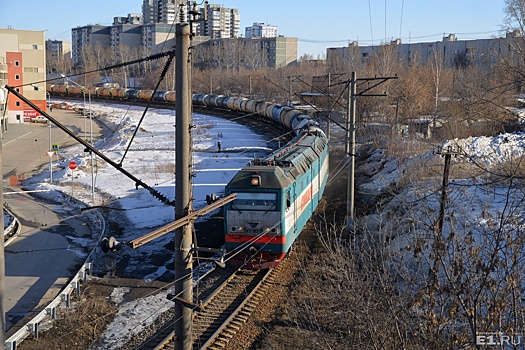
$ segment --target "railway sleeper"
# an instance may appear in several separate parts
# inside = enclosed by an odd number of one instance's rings
[[[228,326],[228,327],[224,329],[223,334],[224,334],[231,338],[232,337],[234,337],[237,333],[238,332],[234,329],[231,328],[233,327]],[[240,328],[236,327],[238,331],[238,329]]]
[[[220,336],[219,336],[217,340],[223,342],[225,345],[228,344],[231,338],[227,338],[222,335]]]
[[[222,311],[216,311],[214,312],[209,312],[208,311],[207,316],[215,317],[219,317],[224,314],[226,314]]]
[[[235,329],[233,330],[238,331],[242,328],[241,326],[243,325],[239,323],[235,324],[234,325],[235,321],[233,321],[227,326],[230,328]]]
[[[204,310],[203,309],[203,313],[214,312],[220,311],[221,312],[225,310],[227,310],[232,308],[232,306],[229,306],[225,309],[225,308],[218,305],[216,306],[209,307]]]
[[[221,333],[221,337],[224,337],[228,339],[229,340],[236,334],[226,333],[226,330]]]
[[[243,315],[237,315],[236,318],[237,319],[244,323],[247,321],[248,317],[247,317]]]
[[[215,344],[209,347],[210,350],[219,350],[224,348],[224,346],[219,345],[215,345]]]
[[[216,339],[214,343],[214,345],[216,345],[220,346],[224,348],[227,345],[228,341],[225,342],[219,339]]]
[[[253,311],[253,308],[252,310],[244,309],[239,312],[240,315],[244,315],[248,317],[251,316],[251,315]]]

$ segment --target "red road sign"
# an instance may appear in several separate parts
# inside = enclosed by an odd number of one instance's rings
[[[68,165],[69,169],[74,170],[77,168],[77,163],[73,161],[71,161]]]

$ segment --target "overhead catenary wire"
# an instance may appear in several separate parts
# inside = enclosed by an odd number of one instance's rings
[[[373,36],[373,32],[372,17],[371,2],[372,1],[368,0],[369,16],[369,22],[370,28],[371,40],[373,46],[374,41]]]
[[[399,38],[401,38],[402,34],[403,15],[404,13],[404,0],[402,0],[401,9],[400,21]]]

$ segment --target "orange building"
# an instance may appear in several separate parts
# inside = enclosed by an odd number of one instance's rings
[[[45,82],[46,62],[45,35],[43,31],[31,31],[8,29],[0,29],[0,86],[8,85],[17,89],[20,93],[33,102],[41,109],[46,110],[46,95]],[[7,109],[3,111],[0,117],[5,131],[6,123],[24,123],[40,114],[12,94],[7,95]],[[0,101],[5,108],[5,102]]]

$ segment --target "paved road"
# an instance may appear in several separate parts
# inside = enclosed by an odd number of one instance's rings
[[[38,169],[48,167],[49,161],[47,153],[49,149],[49,127],[45,124],[27,123],[25,124],[10,124],[2,139],[2,151],[4,190],[4,202],[20,221],[22,228],[20,235],[5,248],[6,265],[6,319],[8,329],[29,312],[40,308],[56,297],[60,290],[83,262],[85,257],[81,253],[80,249],[76,249],[75,239],[92,236],[87,216],[77,216],[64,219],[65,212],[61,204],[46,202],[35,199],[21,189],[19,180],[30,177]],[[50,114],[77,134],[84,135],[84,118],[72,111],[55,110]],[[58,144],[61,149],[76,143],[74,139],[53,125],[51,132],[52,144]],[[93,135],[98,137],[100,130],[93,121]],[[89,119],[86,124],[89,138]]]

